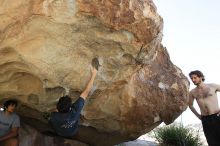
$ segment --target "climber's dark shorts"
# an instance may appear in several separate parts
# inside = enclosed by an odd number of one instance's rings
[[[215,114],[204,116],[201,117],[204,133],[206,138],[209,145],[210,146],[220,146],[220,115],[218,115],[217,113]]]

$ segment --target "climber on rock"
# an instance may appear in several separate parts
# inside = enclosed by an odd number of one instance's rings
[[[49,121],[52,127],[56,133],[57,134],[63,137],[71,137],[75,135],[77,131],[78,127],[78,121],[80,117],[80,114],[83,108],[84,104],[84,102],[88,96],[90,91],[91,91],[95,78],[97,74],[97,69],[94,67],[92,67],[91,70],[92,74],[90,80],[87,85],[83,92],[81,93],[79,98],[75,101],[77,102],[72,103],[72,99],[67,95],[60,98],[57,104],[57,112],[52,112]]]
[[[10,99],[5,102],[4,103],[4,110],[2,111],[0,111],[0,146],[18,146],[19,144],[18,139],[18,135],[20,124],[20,119],[18,115],[14,112],[17,106],[17,100],[11,99]]]

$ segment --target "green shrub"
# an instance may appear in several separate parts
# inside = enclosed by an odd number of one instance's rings
[[[165,126],[154,131],[154,135],[156,139],[159,143],[162,146],[202,146],[202,144],[199,137],[198,132],[197,133],[188,128],[184,128],[183,126],[179,125],[171,125],[169,126]]]

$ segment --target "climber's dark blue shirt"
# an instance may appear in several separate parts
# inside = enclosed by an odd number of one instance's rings
[[[64,137],[68,137],[72,136],[76,133],[78,126],[78,119],[79,121],[81,111],[84,105],[84,99],[80,97],[79,97],[76,102],[72,104],[70,112],[66,113],[55,112],[51,113],[51,115],[50,122],[53,128],[57,134]]]

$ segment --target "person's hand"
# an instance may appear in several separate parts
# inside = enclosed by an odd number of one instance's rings
[[[99,62],[98,58],[96,57],[92,59],[91,65],[97,70],[98,70],[100,65]]]

